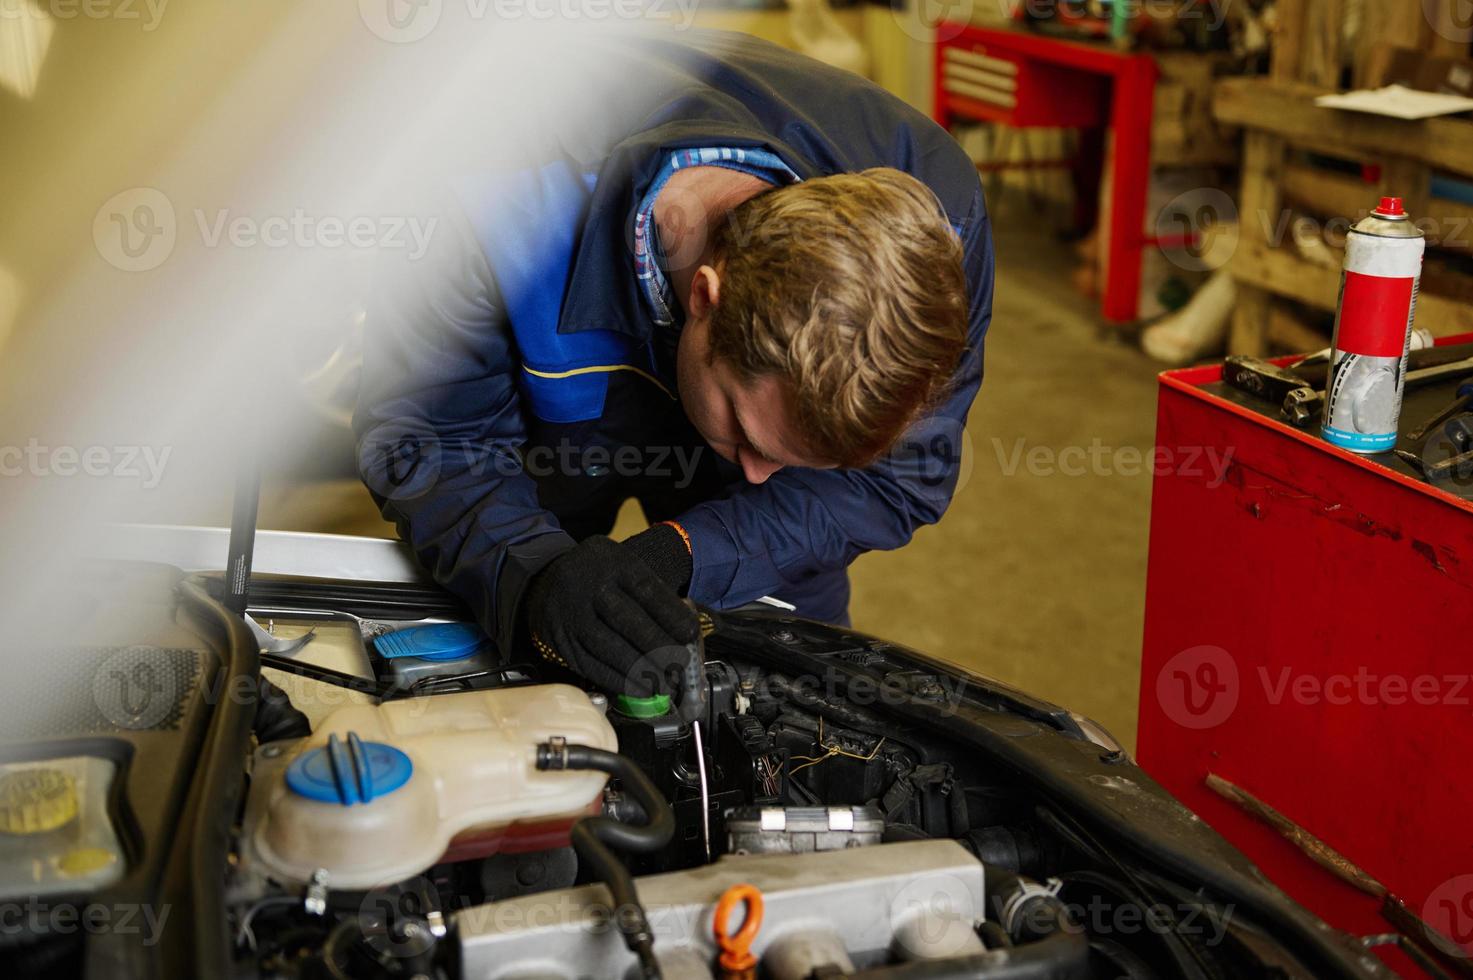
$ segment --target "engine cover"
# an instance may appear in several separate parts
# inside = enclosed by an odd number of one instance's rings
[[[764,977],[803,977],[836,965],[847,971],[890,961],[947,959],[984,951],[973,928],[984,916],[984,867],[972,854],[951,840],[924,840],[818,853],[726,857],[709,866],[640,878],[637,889],[648,914],[663,975],[670,980],[710,977],[716,954],[712,928],[715,905],[726,889],[742,882],[762,891],[765,913],[751,951],[761,959]],[[588,885],[469,908],[454,915],[464,976],[485,980],[529,976],[561,978],[625,976],[636,961],[610,924],[609,895],[603,885]]]

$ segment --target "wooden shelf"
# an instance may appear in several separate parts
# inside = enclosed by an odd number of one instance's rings
[[[1284,168],[1281,181],[1283,197],[1305,212],[1323,219],[1357,217],[1373,203],[1376,188],[1355,176],[1291,161]],[[1473,205],[1441,198],[1428,200],[1416,217],[1430,219],[1431,224],[1425,227],[1428,246],[1466,255],[1473,252]]]
[[[1214,120],[1211,109],[1216,77],[1233,69],[1234,61],[1232,55],[1195,52],[1156,52],[1154,57],[1160,72],[1156,88],[1152,124],[1152,167],[1236,166],[1239,152],[1235,132]]]
[[[1284,249],[1256,242],[1243,242],[1233,260],[1232,274],[1242,284],[1325,311],[1335,311],[1338,301],[1340,271],[1306,261]],[[1423,291],[1419,297],[1415,324],[1439,337],[1473,333],[1473,306]]]
[[[1261,78],[1233,78],[1221,81],[1215,86],[1214,114],[1220,122],[1282,137],[1293,143],[1321,148],[1333,152],[1413,159],[1436,168],[1473,177],[1473,122],[1448,118],[1407,121],[1314,106],[1313,99],[1332,90]]]
[[[1331,90],[1304,82],[1272,78],[1229,78],[1215,85],[1214,115],[1221,124],[1245,129],[1242,193],[1239,200],[1240,242],[1231,267],[1240,292],[1229,343],[1231,353],[1263,354],[1274,334],[1273,325],[1282,298],[1332,312],[1338,304],[1340,270],[1304,260],[1280,241],[1290,203],[1322,217],[1359,218],[1380,194],[1403,196],[1413,216],[1437,219],[1433,231],[1453,236],[1452,249],[1467,253],[1473,207],[1429,197],[1433,170],[1473,177],[1473,121],[1448,118],[1406,121],[1315,106],[1313,99]],[[1416,324],[1440,337],[1473,332],[1473,305],[1424,290],[1419,297]],[[1348,161],[1376,164],[1382,172],[1379,187],[1345,174],[1316,170],[1288,152],[1292,148],[1308,149]],[[1436,233],[1428,244],[1442,245]]]

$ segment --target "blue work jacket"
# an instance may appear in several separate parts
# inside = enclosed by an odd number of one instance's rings
[[[939,521],[956,486],[966,414],[979,388],[994,284],[990,228],[975,165],[941,127],[867,80],[755,39],[719,31],[607,41],[596,54],[605,71],[639,81],[605,97],[596,125],[558,143],[532,165],[467,172],[449,181],[454,196],[425,259],[369,313],[363,385],[355,422],[362,475],[383,510],[437,580],[466,600],[488,632],[508,650],[518,604],[531,576],[587,534],[605,530],[619,501],[638,495],[651,519],[677,518],[691,537],[693,570],[689,596],[721,609],[793,590],[842,570],[864,551],[899,548],[919,526]],[[677,401],[672,357],[680,328],[656,328],[635,273],[631,241],[634,212],[672,151],[690,147],[761,147],[776,155],[801,179],[887,166],[909,172],[933,189],[962,242],[970,302],[969,343],[944,403],[887,457],[863,470],[784,469],[757,486],[702,444]]]

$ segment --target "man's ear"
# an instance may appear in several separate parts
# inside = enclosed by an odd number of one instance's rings
[[[711,265],[702,265],[695,273],[692,279],[687,307],[693,317],[707,317],[719,301],[720,281],[718,271]]]

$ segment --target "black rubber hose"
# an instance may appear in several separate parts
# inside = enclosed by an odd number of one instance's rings
[[[1017,873],[1027,873],[1029,869],[1041,866],[1042,862],[1041,846],[1034,832],[1025,827],[992,826],[971,830],[960,837],[960,842],[977,856],[978,860],[988,867],[996,867]]]
[[[994,980],[1082,980],[1090,975],[1090,945],[1084,930],[1071,921],[1064,903],[1024,877],[989,866],[985,868],[985,891],[995,904],[987,922],[993,943],[1011,943],[979,953],[945,959],[915,961],[874,967],[849,975],[864,980],[968,980],[979,976]]]
[[[840,701],[836,701],[805,690],[791,678],[777,673],[769,673],[765,679],[766,686],[771,693],[802,708],[822,716],[831,722],[867,734],[885,736],[893,730],[894,725],[866,709]]]
[[[1015,943],[1025,943],[1061,933],[1072,933],[1084,940],[1083,931],[1070,920],[1067,908],[1061,900],[1027,878],[993,865],[984,865],[986,893],[994,906],[989,910],[1007,931]]]
[[[852,980],[971,980],[982,977],[992,980],[1076,980],[1090,976],[1088,942],[1071,942],[1069,933],[1060,933],[1038,942],[941,960],[921,960],[875,967],[846,975]]]
[[[851,975],[866,980],[958,980],[984,976],[992,980],[1073,980],[1089,976],[1090,945],[1082,929],[1072,923],[1062,901],[1017,874],[985,865],[985,890],[994,904],[988,925],[993,943],[1012,943],[980,953],[940,960],[923,960],[876,967]]]
[[[224,884],[233,825],[244,785],[242,761],[248,756],[253,715],[247,698],[221,698],[209,721],[209,728],[196,769],[198,777],[190,792],[196,799],[189,853],[194,927],[194,976],[220,976],[228,973],[233,943],[225,909]],[[197,579],[188,579],[179,586],[187,602],[214,616],[229,654],[221,668],[227,690],[239,677],[254,685],[259,678],[259,645],[242,620],[208,595]]]
[[[548,742],[538,745],[536,763],[538,770],[596,770],[615,776],[646,813],[649,822],[639,827],[601,816],[584,817],[574,825],[570,839],[577,853],[611,892],[616,923],[629,949],[639,958],[645,980],[659,980],[661,973],[653,952],[653,935],[644,909],[639,900],[631,873],[611,848],[648,854],[666,847],[676,827],[671,808],[645,772],[625,756],[587,746]]]
[[[978,933],[989,949],[1009,948],[1013,947],[1013,942],[999,923],[989,920],[985,920],[978,927]]]
[[[307,716],[293,705],[288,694],[263,676],[259,678],[259,697],[253,722],[253,730],[259,742],[263,743],[290,738],[305,738],[311,734],[311,726]]]
[[[599,840],[618,849],[640,853],[651,853],[666,847],[675,832],[675,821],[670,807],[658,789],[640,767],[627,757],[611,752],[578,744],[557,744],[548,742],[538,746],[537,768],[541,770],[594,770],[604,772],[620,780],[624,788],[639,804],[649,821],[641,827],[599,816],[583,818],[577,826],[588,826]]]

